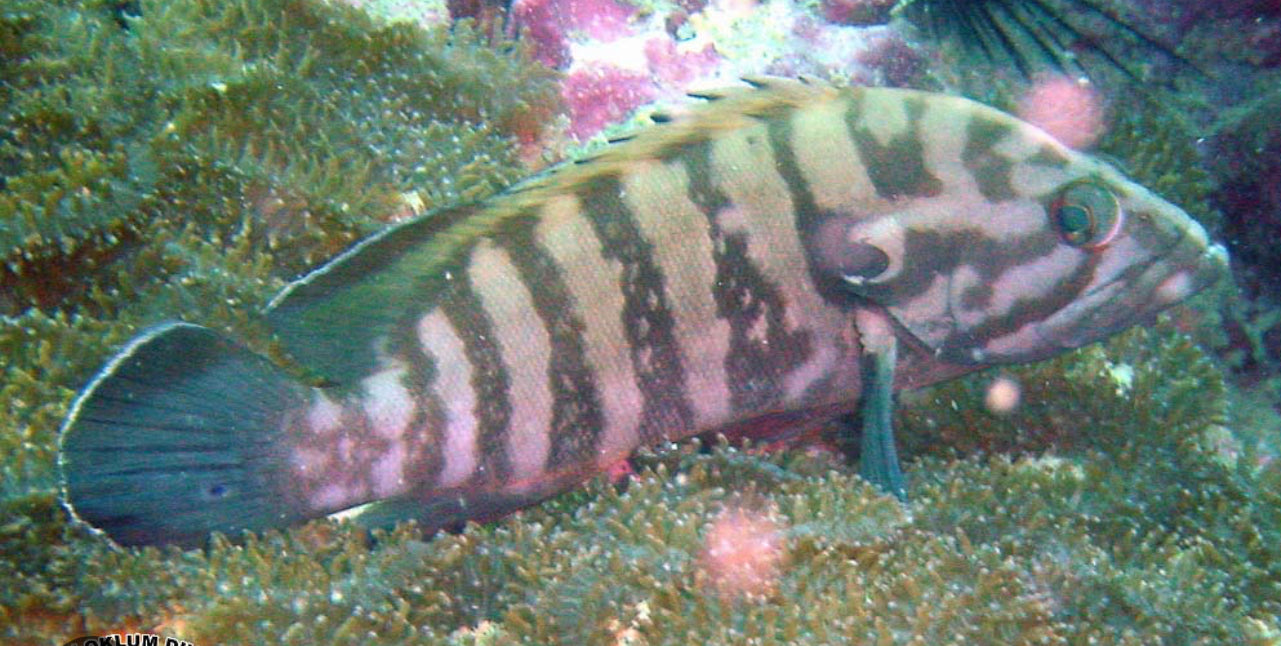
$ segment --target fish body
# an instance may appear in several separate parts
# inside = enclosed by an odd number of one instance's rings
[[[862,413],[864,474],[891,492],[903,494],[889,421],[892,390],[929,384],[990,365],[1036,360],[1104,338],[1192,294],[1225,273],[1226,255],[1188,215],[1094,158],[1075,152],[1016,118],[962,98],[907,90],[833,87],[801,81],[754,79],[749,87],[708,94],[709,103],[611,146],[594,158],[557,168],[482,203],[422,216],[375,235],[288,287],[270,306],[266,316],[288,354],[325,382],[315,387],[206,328],[175,322],[147,331],[122,350],[78,398],[63,429],[60,457],[67,507],[120,544],[199,544],[211,532],[278,527],[365,504],[360,519],[374,524],[411,517],[430,527],[495,516],[570,488],[645,446],[708,432],[814,424],[858,409]]]

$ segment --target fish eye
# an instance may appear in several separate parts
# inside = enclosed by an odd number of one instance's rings
[[[1110,242],[1120,228],[1122,213],[1115,195],[1105,186],[1095,180],[1082,180],[1073,183],[1064,188],[1050,206],[1051,219],[1061,238],[1071,246],[1094,249]]]
[[[202,489],[202,494],[206,500],[216,500],[224,498],[232,492],[228,485],[221,483],[211,483],[206,485]]]

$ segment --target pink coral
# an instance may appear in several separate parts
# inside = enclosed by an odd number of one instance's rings
[[[646,62],[650,70],[660,79],[662,84],[682,87],[713,72],[723,60],[709,43],[697,51],[681,50],[672,39],[664,37],[654,37],[646,40],[643,47]]]
[[[570,134],[580,141],[586,140],[610,124],[622,120],[635,109],[660,99],[678,97],[689,84],[715,68],[721,59],[710,46],[694,51],[683,51],[665,34],[660,33],[644,37],[634,37],[617,41],[604,48],[598,48],[589,53],[600,57],[592,59],[585,47],[580,52],[580,57],[574,61],[562,85],[562,96],[569,109],[571,121]]]
[[[723,597],[732,598],[768,596],[776,590],[786,556],[786,539],[783,526],[768,512],[729,508],[720,513],[709,525],[705,538],[704,548],[699,557],[700,573],[703,582]]]
[[[825,77],[844,75],[856,82],[908,85],[925,65],[921,56],[886,26],[857,27],[831,23],[799,3],[765,3],[754,0],[676,0],[669,14],[645,13],[619,0],[516,0],[511,11],[517,29],[532,43],[536,58],[566,73],[561,92],[570,113],[569,135],[582,142],[647,103],[679,99],[690,88],[731,82],[734,78],[765,73],[788,76],[803,74]],[[828,10],[842,12],[841,21],[860,21],[852,12],[867,10],[875,14],[884,10],[889,0],[843,0],[844,5],[829,4]],[[488,0],[449,0],[455,4]]]
[[[535,56],[544,63],[567,71],[562,86],[562,95],[569,110],[571,122],[569,134],[580,141],[589,138],[611,123],[621,120],[634,110],[661,97],[673,96],[686,85],[714,67],[720,59],[710,45],[689,51],[681,50],[660,20],[637,20],[635,9],[613,0],[517,0],[512,10],[520,29],[533,44]]]
[[[567,76],[562,86],[562,94],[570,110],[571,123],[570,134],[581,141],[592,136],[609,124],[620,120],[636,108],[657,99],[658,91],[648,74],[605,64],[591,64],[577,68]]]
[[[1087,83],[1060,76],[1042,78],[1026,93],[1020,103],[1018,113],[1021,118],[1041,128],[1067,146],[1082,149],[1089,147],[1104,130],[1104,113],[1100,97]]]
[[[630,23],[636,9],[611,0],[517,0],[512,6],[511,11],[518,29],[525,32],[535,45],[535,54],[537,58],[552,67],[563,68],[571,62],[571,43],[576,39],[587,39],[608,42],[631,34]]]

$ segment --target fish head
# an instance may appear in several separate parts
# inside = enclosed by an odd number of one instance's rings
[[[995,133],[984,144],[956,143],[966,161],[950,164],[926,142],[923,168],[935,176],[930,195],[902,196],[871,209],[872,214],[846,218],[835,239],[840,243],[846,286],[868,305],[880,306],[919,347],[924,346],[938,361],[969,366],[1033,361],[1098,341],[1143,321],[1212,284],[1229,272],[1225,248],[1210,242],[1203,227],[1182,210],[1098,159],[1066,148],[1035,127],[989,108],[975,108],[966,102],[970,126],[962,131]]]

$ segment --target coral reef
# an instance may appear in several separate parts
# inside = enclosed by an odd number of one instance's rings
[[[1198,643],[1281,645],[1281,464],[1275,431],[1247,433],[1249,408],[1237,408],[1219,370],[1185,333],[1243,365],[1270,343],[1262,326],[1255,347],[1214,334],[1220,312],[1212,305],[1184,309],[1170,322],[1037,365],[978,375],[903,397],[898,419],[909,464],[911,504],[880,495],[829,453],[688,444],[635,458],[636,475],[620,484],[600,481],[493,524],[430,538],[410,524],[371,534],[331,519],[234,543],[215,537],[204,550],[117,549],[70,518],[57,502],[56,431],[73,397],[110,352],[144,325],[174,316],[229,329],[265,352],[273,349],[255,313],[284,280],[391,218],[498,190],[522,174],[521,161],[565,106],[588,131],[674,88],[613,64],[583,65],[572,29],[556,26],[569,54],[564,81],[530,59],[546,45],[517,46],[497,32],[456,22],[448,30],[376,21],[349,7],[308,0],[10,1],[0,13],[0,255],[0,370],[0,637],[15,643],[63,643],[77,635],[145,631],[206,643],[686,644],[691,643]],[[694,80],[733,61],[745,71],[837,70],[859,56],[874,56],[856,75],[922,74],[919,53],[885,29],[828,24],[880,3],[816,2],[801,9],[688,1],[671,6],[618,4],[627,19],[612,26],[631,42],[663,79]],[[1211,207],[1217,186],[1203,170],[1187,124],[1143,105],[1132,110],[1113,100],[1113,124],[1098,146],[1125,159],[1133,173],[1219,230],[1230,228]],[[640,88],[605,117],[573,112],[575,101],[611,94],[629,82]],[[1019,385],[1019,405],[996,413],[983,407],[988,384],[996,375]],[[1242,112],[1220,132],[1247,139],[1267,136],[1266,109]],[[849,45],[834,58],[763,51],[806,40]],[[610,79],[600,88],[571,84],[576,64]],[[449,11],[482,17],[491,5],[449,2]]]
[[[351,6],[359,8],[376,18],[394,21],[408,21],[427,28],[445,25],[454,15],[452,3],[442,0],[340,0]],[[476,18],[480,16],[478,11],[466,17]]]
[[[30,307],[88,308],[102,294],[172,282],[189,240],[220,240],[227,249],[240,236],[253,248],[273,250],[275,276],[291,276],[408,209],[403,193],[419,189],[413,201],[429,207],[490,193],[520,176],[511,136],[532,140],[557,107],[548,71],[485,48],[465,28],[427,33],[402,23],[377,27],[361,12],[313,3],[283,1],[258,3],[141,3],[142,16],[119,27],[100,6],[76,3],[16,3],[2,19],[13,64],[5,65],[4,120],[0,125],[0,162],[6,190],[0,197],[0,250],[5,293],[0,304],[9,315]],[[161,242],[152,223],[171,219],[191,229]],[[495,82],[526,77],[526,84],[495,91]]]
[[[804,74],[846,82],[906,85],[918,80],[925,70],[920,53],[888,26],[888,3],[829,3],[820,8],[810,3],[776,2],[761,3],[718,0],[711,2],[656,0],[517,0],[511,7],[513,29],[530,42],[538,59],[567,74],[561,91],[569,111],[571,136],[581,143],[646,104],[676,101],[691,87],[731,83],[743,76],[770,74],[790,76]]]
[[[1211,439],[1226,419],[1223,379],[1201,351],[1167,327],[1129,332],[1109,345],[1010,373],[1028,388],[1022,408],[1004,419],[978,414],[982,375],[917,398],[900,417],[915,453],[910,507],[878,493],[827,454],[777,453],[693,444],[638,458],[638,474],[622,489],[602,481],[501,522],[427,540],[411,524],[370,535],[330,520],[250,539],[241,546],[216,538],[205,551],[113,550],[64,521],[48,493],[6,502],[6,578],[19,582],[2,605],[9,639],[27,640],[132,627],[180,636],[194,643],[571,643],[610,644],[910,642],[1023,643],[1277,643],[1281,633],[1274,615],[1281,609],[1281,471],[1244,446],[1229,451]],[[721,533],[727,517],[760,531],[759,543],[730,545],[763,564],[769,583],[749,595],[721,593],[725,563],[707,565],[708,549],[729,540]],[[939,457],[942,444],[966,455]],[[744,509],[762,511],[743,521]]]
[[[394,218],[438,205],[479,198],[526,174],[518,155],[558,110],[553,74],[509,42],[489,44],[463,24],[430,33],[408,24],[379,24],[357,10],[311,1],[263,0],[229,3],[194,0],[131,3],[17,0],[1,10],[0,157],[0,347],[4,404],[0,408],[0,499],[5,507],[0,565],[5,581],[0,626],[20,608],[37,636],[44,613],[73,612],[76,606],[18,599],[51,586],[46,566],[60,529],[42,522],[63,512],[54,506],[56,434],[73,395],[109,355],[143,325],[179,317],[235,331],[265,352],[271,350],[255,314],[284,281]],[[46,558],[32,558],[17,540],[34,540]]]

